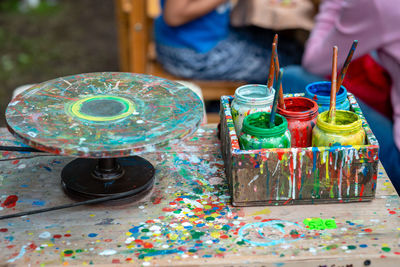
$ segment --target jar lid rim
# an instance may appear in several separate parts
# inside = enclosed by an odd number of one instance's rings
[[[259,84],[249,84],[238,87],[235,92],[235,99],[240,102],[249,102],[253,104],[258,102],[262,103],[272,101],[275,93],[275,89],[271,87],[269,89],[267,85]],[[264,97],[259,95],[263,93],[267,93]],[[254,95],[257,93],[258,91],[258,95]]]
[[[299,119],[301,120],[310,119],[314,119],[318,114],[318,109],[319,109],[318,105],[314,100],[304,97],[285,97],[284,100],[286,107],[290,104],[291,104],[295,101],[300,101],[307,102],[308,106],[308,108],[303,111],[292,111],[287,109],[283,109],[278,106],[277,108],[279,113],[280,114],[287,118]]]
[[[249,115],[244,118],[243,122],[242,131],[250,135],[263,138],[272,137],[276,136],[283,135],[287,129],[288,126],[287,121],[282,115],[276,114],[275,121],[275,126],[271,128],[263,128],[256,125],[262,122],[262,123],[268,124],[271,112],[257,112]]]

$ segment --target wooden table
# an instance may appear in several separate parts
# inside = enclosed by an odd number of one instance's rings
[[[21,265],[102,265],[131,264],[147,266],[154,265],[243,265],[302,266],[364,266],[373,265],[397,266],[400,259],[400,219],[399,198],[381,166],[379,172],[376,199],[371,202],[339,204],[255,207],[235,208],[228,204],[230,199],[224,172],[219,142],[216,136],[216,125],[208,125],[201,128],[190,138],[183,143],[170,144],[156,151],[143,154],[156,167],[156,182],[151,194],[138,202],[127,204],[104,204],[77,207],[0,221],[0,264]],[[53,206],[73,202],[62,191],[60,184],[60,171],[71,158],[46,154],[0,152],[0,215]],[[0,129],[0,145],[13,144],[14,140],[5,129]]]

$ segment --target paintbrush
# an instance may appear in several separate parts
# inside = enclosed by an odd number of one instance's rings
[[[275,120],[278,102],[279,93],[277,89],[275,92],[272,109],[271,110],[269,124],[269,128],[271,128],[275,126]],[[277,84],[278,88],[281,86],[283,73],[283,69],[280,69],[277,78]]]
[[[336,109],[336,99],[337,71],[337,63],[338,47],[334,45],[333,49],[332,68],[332,73],[331,88],[330,101],[330,105],[328,117],[328,122],[333,124],[335,123]]]
[[[268,79],[267,86],[269,89],[273,86],[275,67],[274,60],[275,56],[276,48],[278,40],[278,36],[279,35],[275,34],[272,45],[271,55],[270,62],[269,74]]]
[[[282,84],[280,83],[279,87],[276,88],[276,90],[279,90],[279,97],[278,104],[281,109],[285,109],[284,99],[283,97],[283,93]],[[279,62],[278,56],[277,47],[275,47],[274,60],[275,70],[277,78],[278,76],[280,71]]]
[[[338,80],[336,92],[338,92],[340,88],[345,76],[350,63],[356,48],[358,43],[358,40],[354,40],[352,45],[350,49],[346,59],[341,70]]]

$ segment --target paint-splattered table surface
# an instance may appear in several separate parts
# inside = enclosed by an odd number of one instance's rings
[[[289,266],[362,266],[384,264],[397,267],[400,260],[400,200],[381,166],[379,172],[376,198],[372,202],[333,204],[236,208],[229,205],[230,199],[215,125],[206,125],[183,143],[174,143],[142,155],[154,164],[156,171],[156,180],[152,193],[135,204],[83,206],[0,221],[0,264],[33,265],[106,265],[125,264],[170,266],[175,265],[256,265]],[[71,158],[39,154],[0,152],[0,215],[74,202],[63,193],[60,184],[60,171]],[[14,144],[14,140],[5,129],[0,129],[0,144]]]
[[[37,149],[61,155],[96,158],[122,157],[134,155],[143,150],[154,150],[154,145],[161,144],[186,136],[197,129],[203,116],[203,107],[201,99],[191,90],[179,83],[154,76],[141,74],[114,72],[101,72],[75,75],[58,78],[35,85],[17,96],[9,104],[6,111],[7,124],[12,132],[28,145]]]

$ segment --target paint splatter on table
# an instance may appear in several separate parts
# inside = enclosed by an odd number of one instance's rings
[[[202,101],[193,91],[179,83],[149,75],[113,72],[101,72],[75,75],[59,78],[38,84],[25,91],[13,99],[9,104],[6,111],[7,124],[12,133],[28,145],[37,149],[63,155],[94,158],[104,158],[130,156],[142,151],[154,150],[154,145],[163,144],[191,133],[198,127],[203,115],[203,108]]]
[[[234,208],[229,205],[230,199],[215,124],[202,127],[190,138],[182,143],[175,142],[151,152],[142,155],[156,167],[156,182],[151,193],[139,202],[121,205],[111,204],[79,207],[0,221],[0,263],[22,265],[101,265],[132,264],[145,266],[156,265],[244,265],[303,266],[307,264],[311,266],[358,266],[382,264],[389,266],[397,266],[400,256],[398,241],[400,236],[400,200],[381,166],[379,172],[376,199],[370,202],[358,203]],[[58,205],[73,202],[64,195],[60,186],[60,170],[72,159],[60,156],[43,156],[31,153],[32,158],[26,158],[28,153],[0,153],[0,215]],[[4,129],[0,131],[1,140],[12,142],[12,138]]]

